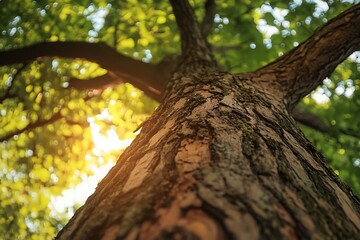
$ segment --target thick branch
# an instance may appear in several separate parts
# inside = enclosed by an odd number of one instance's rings
[[[216,66],[215,62],[208,44],[207,43],[200,30],[200,28],[192,8],[187,0],[180,1],[176,0],[170,0],[180,33],[181,37],[182,56],[185,60],[188,65],[193,64],[197,62],[201,62],[201,64],[211,66]]]
[[[201,23],[201,32],[204,38],[208,38],[207,37],[211,32],[212,27],[214,22],[214,18],[216,11],[216,5],[215,0],[206,0],[205,5],[205,15]]]
[[[304,108],[298,106],[296,107],[295,107],[292,113],[292,115],[296,121],[302,124],[320,132],[331,135],[334,131],[335,130],[316,115],[309,111]],[[338,131],[343,134],[358,138],[360,139],[360,133],[347,129],[339,129]]]
[[[67,42],[47,42],[39,43],[23,48],[0,52],[0,66],[8,65],[18,63],[25,63],[40,57],[52,57],[85,59],[97,63],[102,67],[110,71],[115,78],[120,78],[132,84],[150,96],[158,96],[157,99],[160,99],[160,95],[163,89],[164,81],[158,69],[155,65],[145,63],[126,56],[119,53],[104,43],[93,43],[71,41]]]
[[[257,71],[260,75],[269,77],[274,81],[278,82],[281,89],[284,93],[284,100],[290,110],[305,96],[322,83],[322,80],[331,74],[338,64],[345,60],[353,52],[360,49],[360,3],[351,8],[330,21],[324,26],[316,31],[311,37],[294,49],[268,65]]]
[[[116,85],[121,84],[127,81],[116,75],[115,73],[109,71],[105,74],[92,79],[82,80],[75,78],[70,79],[69,86],[77,90],[85,90],[90,89],[103,90],[109,87],[112,87]],[[178,55],[169,55],[164,57],[162,61],[156,64],[157,74],[161,75],[163,79],[171,79],[171,74],[176,68],[179,64],[180,56]],[[154,91],[149,90],[146,94],[153,99],[160,102],[162,93],[163,92],[157,93]],[[144,88],[152,87],[145,85],[141,87]]]

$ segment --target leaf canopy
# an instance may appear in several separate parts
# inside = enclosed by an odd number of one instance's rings
[[[102,165],[115,161],[121,150],[107,151],[94,151],[96,147],[94,124],[98,127],[100,135],[106,136],[108,132],[115,132],[120,140],[134,138],[133,132],[141,122],[153,112],[158,104],[129,84],[123,84],[103,90],[76,90],[68,86],[72,78],[82,79],[84,85],[92,78],[103,75],[107,70],[94,63],[85,60],[52,58],[41,58],[29,63],[5,66],[0,68],[0,169],[0,235],[7,239],[51,239],[73,213],[75,207],[70,207],[64,212],[57,212],[52,206],[54,197],[61,195],[64,190],[75,186],[93,174]],[[121,53],[144,62],[157,63],[167,56],[180,52],[180,39],[170,4],[166,1],[134,0],[125,1],[83,0],[32,1],[28,0],[3,1],[0,4],[0,51],[14,49],[45,41],[71,41],[104,42]],[[311,35],[313,31],[357,1],[305,0],[260,2],[247,0],[218,1],[212,31],[208,38],[217,60],[225,72],[248,72],[263,66],[288,51]],[[360,73],[360,56],[358,52],[341,64],[323,86],[304,99],[301,105],[315,114],[332,129],[324,133],[302,125],[304,132],[324,154],[335,171],[360,196]],[[204,1],[191,0],[199,21],[204,15]]]

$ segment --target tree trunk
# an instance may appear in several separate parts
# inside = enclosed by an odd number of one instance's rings
[[[182,47],[182,56],[178,67],[167,87],[163,102],[151,118],[142,124],[140,134],[122,155],[116,165],[99,185],[96,191],[78,211],[65,228],[58,234],[57,239],[204,239],[358,239],[360,235],[360,202],[327,166],[323,157],[305,137],[298,128],[289,113],[300,99],[321,83],[322,78],[331,73],[333,66],[347,57],[352,51],[360,48],[360,32],[357,26],[360,22],[360,3],[331,21],[296,49],[256,72],[240,75],[219,72],[205,38],[206,31],[201,31],[188,2],[184,1],[170,0],[180,31]],[[319,60],[315,67],[313,59]]]
[[[177,74],[166,98],[152,117],[142,125],[141,133],[132,144],[123,154],[116,165],[99,185],[95,193],[75,215],[66,227],[59,234],[57,239],[244,239],[357,239],[360,235],[360,204],[350,191],[326,165],[323,157],[303,135],[285,109],[284,105],[276,100],[258,83],[255,87],[252,75],[234,75],[212,71],[200,71],[186,75]]]

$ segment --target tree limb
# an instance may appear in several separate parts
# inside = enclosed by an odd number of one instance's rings
[[[71,41],[66,42],[44,42],[21,48],[0,52],[0,66],[8,65],[18,63],[25,63],[41,57],[53,57],[83,59],[97,63],[102,67],[110,71],[109,73],[112,77],[121,79],[132,84],[141,90],[146,94],[157,99],[159,99],[164,86],[164,80],[162,75],[156,65],[145,63],[131,58],[119,53],[104,43],[94,43]]]
[[[53,123],[61,119],[65,118],[65,116],[61,115],[60,111],[55,113],[48,119],[39,119],[38,121],[31,123],[30,123],[25,127],[9,133],[1,137],[0,138],[0,142],[6,141],[10,139],[14,136],[36,128],[39,127],[45,126],[45,125]],[[76,122],[66,119],[67,124],[71,125],[78,124],[80,123]],[[86,124],[82,124],[83,126]]]
[[[327,124],[315,114],[309,111],[304,108],[298,106],[293,109],[292,115],[295,120],[300,123],[304,125],[314,129],[322,133],[329,134],[331,135],[334,131],[332,127]],[[347,129],[339,129],[338,131],[343,134],[351,136],[360,139],[360,133]]]
[[[221,46],[214,46],[212,47],[213,51],[219,52],[220,53],[224,53],[231,50],[236,50],[240,49],[240,48],[239,44],[235,44],[237,45]]]
[[[12,79],[11,84],[5,91],[5,93],[4,95],[0,97],[0,103],[1,103],[6,99],[11,98],[16,96],[16,95],[11,93],[11,90],[14,85],[14,82],[25,68],[29,65],[27,64],[23,64],[17,71],[14,75]]]
[[[112,86],[120,84],[124,82],[108,73],[105,74],[91,79],[85,80],[84,80],[76,78],[71,78],[69,81],[69,87],[73,88],[80,91],[89,89],[93,89],[102,90]]]
[[[76,122],[69,119],[66,119],[65,116],[61,115],[61,111],[59,111],[55,113],[48,119],[38,119],[37,121],[29,123],[26,127],[17,130],[6,134],[4,136],[0,136],[0,142],[6,141],[12,138],[13,136],[18,135],[29,130],[36,129],[34,128],[45,126],[45,125],[53,123],[61,119],[65,118],[66,121],[69,125],[80,124]],[[86,102],[93,98],[95,95],[91,96],[88,96],[84,99],[85,101]]]
[[[333,19],[321,28],[316,31],[311,37],[289,52],[268,65],[256,71],[256,73],[262,76],[266,76],[272,80],[271,87],[274,87],[274,81],[278,82],[282,92],[284,92],[284,101],[290,110],[305,96],[322,83],[323,79],[330,75],[339,63],[345,60],[353,52],[360,49],[360,4],[357,4]]]
[[[60,114],[60,111],[56,113],[50,118],[48,119],[42,119],[37,121],[33,123],[29,123],[25,128],[19,129],[15,131],[9,133],[1,137],[0,138],[0,142],[6,141],[13,137],[14,136],[22,133],[29,130],[52,123],[64,117]]]
[[[216,11],[216,5],[215,0],[206,0],[204,8],[205,8],[205,15],[202,21],[200,26],[201,32],[204,38],[208,38],[207,37],[211,32],[212,27],[214,22],[214,19]]]
[[[181,38],[181,42],[182,56],[187,66],[185,67],[196,67],[196,63],[200,62],[203,66],[207,65],[212,67],[216,66],[216,63],[209,47],[206,40],[201,33],[200,28],[192,8],[187,0],[180,1],[176,0],[170,0],[176,20],[180,32]]]

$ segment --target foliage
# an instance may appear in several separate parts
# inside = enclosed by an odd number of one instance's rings
[[[327,136],[304,127],[305,134],[314,142],[317,147],[326,157],[330,165],[340,177],[344,181],[351,187],[355,194],[360,195],[360,144],[359,135],[360,119],[355,116],[359,116],[360,102],[360,96],[359,92],[360,88],[360,62],[358,57],[357,63],[350,59],[342,63],[332,75],[331,79],[326,79],[323,86],[313,93],[312,96],[323,93],[324,103],[319,104],[310,97],[304,99],[303,105],[307,108],[315,113],[325,121],[331,128],[331,132],[328,133]]]
[[[48,58],[34,61],[25,65],[13,65],[0,68],[0,137],[2,141],[0,145],[0,200],[1,204],[0,219],[0,235],[7,239],[51,239],[67,220],[67,213],[56,213],[50,208],[52,197],[60,195],[64,189],[77,185],[87,176],[94,174],[94,165],[98,166],[115,160],[121,150],[101,153],[94,151],[94,139],[91,124],[95,122],[104,134],[112,128],[121,139],[132,138],[134,129],[155,109],[156,103],[127,83],[101,91],[77,91],[69,87],[69,80],[74,77],[86,80],[106,72],[96,64],[81,60]],[[179,52],[179,36],[176,30],[175,18],[167,1],[149,1],[80,0],[34,1],[4,1],[0,2],[0,50],[13,49],[43,41],[64,41],[71,40],[95,42],[103,41],[122,53],[145,62],[159,62],[163,57]],[[260,2],[247,0],[217,1],[218,7],[212,32],[209,38],[218,61],[224,70],[232,72],[243,72],[255,70],[289,50],[311,35],[315,29],[350,6],[349,1],[319,1],[305,0]],[[342,179],[352,186],[355,193],[360,194],[360,145],[359,138],[344,134],[344,128],[355,133],[360,131],[360,119],[355,117],[360,110],[360,90],[359,59],[352,58],[343,63],[318,91],[305,99],[302,105],[315,113],[331,126],[332,132],[324,134],[304,126],[304,132],[326,156],[332,166]],[[193,0],[192,3],[199,19],[204,15],[203,1]],[[328,97],[328,101],[319,104],[315,97],[320,91]],[[111,117],[100,117],[104,111]]]

